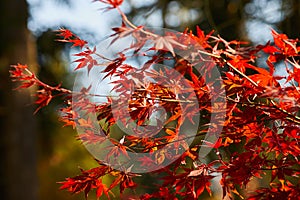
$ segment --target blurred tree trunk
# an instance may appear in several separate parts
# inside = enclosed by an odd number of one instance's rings
[[[300,1],[298,0],[291,0],[293,1],[288,1],[283,3],[288,3],[290,4],[289,7],[292,8],[288,11],[290,12],[288,16],[284,19],[280,25],[280,27],[283,33],[287,34],[289,37],[294,38],[299,38],[300,36],[299,29],[300,31],[300,22],[299,24],[300,16]]]
[[[36,54],[35,41],[31,38],[30,33],[27,28],[28,8],[26,0],[1,0],[0,5],[0,25],[1,29],[0,34],[1,43],[0,48],[0,123],[1,130],[0,143],[0,153],[2,163],[0,167],[0,185],[1,199],[12,200],[36,200],[38,193],[37,185],[36,146],[36,124],[33,116],[32,98],[29,90],[13,91],[16,85],[12,84],[9,78],[9,65],[19,63],[27,64],[32,67],[36,66]]]

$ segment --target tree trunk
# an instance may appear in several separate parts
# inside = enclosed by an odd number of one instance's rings
[[[36,123],[33,116],[32,98],[29,90],[13,91],[16,85],[12,84],[9,75],[9,66],[12,64],[21,63],[28,64],[31,68],[36,66],[36,52],[35,43],[27,28],[28,8],[26,0],[1,0],[0,5],[0,25],[1,29],[0,34],[1,43],[0,48],[0,123],[1,130],[0,143],[0,153],[2,161],[0,168],[0,183],[1,199],[12,200],[36,200],[38,195],[37,184],[37,177],[36,132]]]

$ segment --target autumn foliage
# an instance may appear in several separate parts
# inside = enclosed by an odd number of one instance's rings
[[[26,65],[19,64],[12,66],[10,73],[13,80],[21,83],[20,88],[38,87],[36,95],[37,110],[49,104],[53,98],[63,98],[67,104],[61,109],[61,120],[65,126],[80,127],[84,133],[77,136],[85,144],[97,144],[100,148],[107,149],[105,142],[107,139],[115,146],[107,152],[107,162],[98,159],[99,167],[87,170],[81,170],[81,174],[61,182],[61,188],[75,194],[83,192],[87,198],[89,192],[94,190],[98,198],[102,197],[113,198],[112,188],[118,187],[121,195],[126,191],[132,191],[132,199],[198,199],[205,195],[213,195],[211,179],[221,174],[220,184],[223,189],[223,197],[252,199],[297,199],[300,195],[299,177],[300,173],[300,118],[299,114],[300,92],[300,48],[298,39],[290,39],[285,35],[272,30],[273,40],[266,44],[251,46],[245,42],[235,41],[227,41],[219,36],[215,36],[213,32],[206,35],[199,27],[195,33],[189,30],[179,34],[168,33],[163,37],[141,26],[134,26],[119,8],[123,0],[98,0],[108,5],[107,9],[117,9],[122,17],[122,26],[113,29],[112,43],[130,35],[134,37],[138,42],[129,46],[134,55],[139,54],[148,55],[148,60],[139,68],[126,63],[128,56],[127,50],[120,50],[113,60],[97,54],[97,48],[89,46],[88,42],[81,39],[69,30],[63,28],[58,30],[59,41],[71,43],[73,47],[79,47],[80,52],[75,54],[76,70],[87,69],[88,73],[92,73],[94,68],[100,68],[104,79],[110,80],[114,91],[130,99],[125,107],[118,98],[107,97],[108,102],[96,105],[87,98],[91,89],[87,87],[75,92],[58,86],[50,86],[38,79],[36,75],[29,71]],[[142,173],[135,173],[133,165],[124,165],[119,170],[107,163],[116,162],[120,158],[130,158],[131,154],[148,153],[148,157],[138,157],[139,166],[158,169],[150,172],[160,178],[153,193],[135,194],[135,188],[144,187],[136,181],[145,175]],[[113,132],[118,120],[124,125],[133,123],[139,126],[145,125],[154,111],[161,111],[162,107],[166,113],[167,120],[163,121],[157,119],[160,129],[152,128],[142,133],[137,131],[135,136],[120,131],[118,140]],[[193,124],[197,116],[201,116],[191,142],[185,142],[188,136],[180,131],[184,123]],[[80,111],[96,114],[104,135],[95,134],[95,124],[88,118],[84,118]],[[196,46],[202,46],[195,54],[186,54],[187,57],[178,56],[176,52],[184,52]],[[205,134],[214,134],[213,130],[222,130],[213,143],[205,140]],[[202,147],[212,148],[205,162],[199,153]],[[165,84],[135,81],[144,79],[146,75]],[[150,68],[153,64],[172,63],[170,68]],[[247,189],[251,180],[262,180],[253,190]],[[200,73],[193,67],[198,64],[186,60],[202,60]],[[108,175],[114,178],[113,182],[108,185],[101,180]],[[148,41],[152,46],[145,51],[141,50]],[[134,92],[129,96],[126,92],[129,87],[134,87]],[[166,164],[168,159],[173,156],[177,157],[174,162]],[[221,76],[216,78],[212,74],[215,68]],[[280,67],[284,69],[282,75],[274,72]],[[182,82],[178,75],[183,76],[186,81]],[[113,114],[114,110],[119,112],[117,117]],[[221,113],[225,113],[224,120]],[[180,91],[177,95],[174,91]]]

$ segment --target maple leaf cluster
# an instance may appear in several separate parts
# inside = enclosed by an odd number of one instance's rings
[[[111,199],[113,187],[119,186],[121,196],[126,189],[133,189],[139,186],[135,180],[143,174],[134,173],[134,165],[130,163],[121,166],[119,170],[114,169],[107,163],[117,163],[124,159],[132,158],[140,153],[147,153],[151,156],[140,156],[134,161],[141,167],[157,169],[150,173],[161,176],[161,184],[157,185],[156,192],[149,194],[141,194],[138,199],[197,199],[204,195],[213,195],[212,180],[217,174],[221,175],[220,185],[223,189],[223,198],[272,199],[278,198],[289,199],[297,199],[300,195],[299,177],[300,173],[300,118],[299,114],[300,92],[300,48],[298,39],[290,39],[285,35],[272,30],[273,41],[263,45],[252,46],[240,41],[227,41],[219,36],[214,36],[212,32],[206,35],[198,26],[196,34],[188,30],[180,34],[168,33],[164,36],[160,36],[140,26],[133,25],[119,8],[122,0],[100,0],[100,2],[110,5],[107,9],[118,9],[123,19],[121,27],[113,28],[112,43],[130,35],[139,42],[131,44],[130,49],[135,55],[139,53],[145,55],[149,58],[142,67],[138,68],[127,63],[128,49],[119,52],[114,59],[109,59],[97,53],[96,48],[90,48],[87,43],[69,30],[65,29],[58,30],[59,41],[67,42],[84,49],[75,55],[77,66],[75,70],[87,69],[89,74],[94,67],[102,67],[103,79],[118,78],[110,82],[114,91],[120,94],[120,98],[107,97],[108,103],[95,104],[89,100],[90,88],[82,88],[78,93],[56,86],[50,86],[38,79],[36,75],[29,71],[26,65],[13,65],[11,71],[12,80],[21,82],[20,88],[38,87],[36,103],[39,109],[48,105],[53,98],[59,96],[64,98],[68,104],[61,110],[61,120],[67,126],[80,127],[82,132],[78,137],[84,144],[96,144],[100,150],[106,151],[106,162],[98,161],[100,166],[89,170],[81,170],[81,174],[61,182],[61,189],[65,189],[72,193],[84,192],[86,199],[90,190],[95,189],[97,198],[104,196]],[[189,136],[180,131],[185,124],[191,125],[196,122],[198,127],[191,143],[187,142]],[[147,125],[152,113],[165,111],[168,119],[164,121],[156,118],[156,126]],[[219,138],[213,143],[204,139],[205,134],[210,134],[210,128],[222,130]],[[202,162],[199,153],[203,146],[214,148],[207,163]],[[120,132],[118,140],[115,136],[114,131],[119,122],[135,133],[135,135]],[[251,191],[246,190],[252,179],[261,179],[269,182]],[[189,54],[185,57],[177,56],[177,52],[184,52],[195,46],[201,46],[201,50]],[[167,62],[174,64],[169,69],[151,68],[155,64]],[[285,66],[287,76],[281,76],[274,74],[278,66]],[[111,175],[115,180],[109,185],[103,183],[102,178],[106,175]],[[257,66],[257,58],[265,59],[265,67]],[[88,114],[95,114],[98,121],[96,125],[90,117],[83,118]],[[213,76],[213,71],[216,67],[221,75],[221,80]],[[157,80],[162,84],[148,83],[147,76]],[[200,74],[194,67],[199,64],[194,60],[201,60]],[[95,132],[99,123],[104,134],[99,134]],[[153,45],[145,51],[141,50],[147,42]],[[108,148],[106,140],[113,144],[113,148]],[[134,93],[128,94],[128,88],[133,88]],[[167,163],[173,157],[177,158],[173,163]],[[201,114],[201,121],[194,120]],[[122,98],[128,100],[125,107]],[[227,115],[221,120],[223,111]],[[146,127],[139,132],[140,125]],[[219,101],[221,96],[226,102]],[[280,80],[286,84],[279,84]]]

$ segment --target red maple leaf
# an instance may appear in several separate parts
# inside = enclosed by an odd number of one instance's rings
[[[107,4],[111,5],[112,7],[107,8],[110,9],[116,8],[122,4],[124,0],[94,0],[94,2],[98,2],[97,1]]]
[[[69,39],[75,35],[71,32],[71,31],[67,29],[62,28],[56,31],[60,33],[57,35],[60,36],[64,38],[65,40]]]
[[[48,90],[42,89],[36,92],[38,93],[35,95],[39,98],[34,102],[40,106],[35,110],[34,114],[35,113],[36,113],[42,108],[48,105],[52,99],[53,98],[51,90]]]

